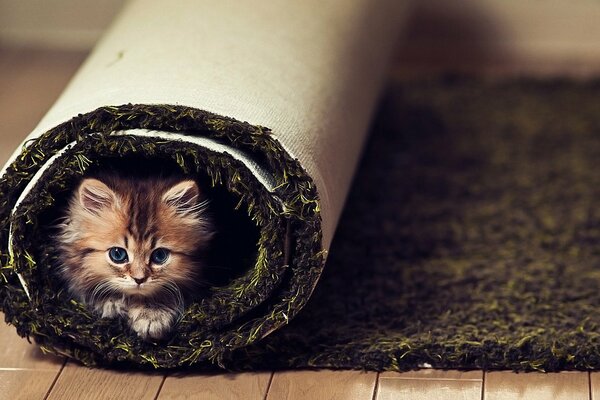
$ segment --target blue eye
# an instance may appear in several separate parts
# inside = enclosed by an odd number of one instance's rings
[[[113,247],[111,248],[110,248],[108,253],[110,258],[114,263],[121,264],[128,262],[128,256],[127,252],[124,248],[118,247]]]
[[[163,248],[156,248],[151,254],[150,259],[152,263],[160,265],[160,264],[164,264],[168,259],[170,254],[170,250]]]

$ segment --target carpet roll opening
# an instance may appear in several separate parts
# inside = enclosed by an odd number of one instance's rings
[[[162,132],[145,129],[140,131],[133,123],[125,129],[101,133],[96,117],[106,114],[105,109],[77,118],[84,121],[70,122],[46,134],[47,139],[62,137],[66,146],[57,145],[54,156],[38,157],[45,138],[32,142],[7,172],[3,184],[26,185],[9,217],[9,260],[4,264],[3,278],[15,286],[5,286],[9,291],[3,300],[11,303],[5,308],[6,318],[23,333],[31,335],[46,349],[66,353],[88,363],[95,363],[98,356],[110,361],[149,362],[156,366],[174,366],[212,356],[226,347],[232,349],[261,337],[285,321],[268,319],[282,306],[281,300],[288,302],[284,309],[292,309],[303,299],[295,281],[300,277],[315,280],[322,263],[319,247],[319,215],[310,204],[310,182],[295,162],[288,159],[291,169],[277,171],[274,178],[257,179],[242,161],[243,154],[231,146],[228,153],[219,153],[228,136],[222,132],[206,132],[219,137],[219,141],[202,141],[203,146],[187,141],[185,136],[170,136],[157,142]],[[236,228],[248,233],[245,243],[233,243],[248,265],[234,266],[230,276],[221,277],[221,286],[212,287],[208,296],[188,306],[177,326],[177,335],[169,340],[167,348],[160,344],[143,342],[120,321],[94,318],[82,303],[74,301],[52,269],[58,265],[56,250],[47,240],[52,234],[48,224],[55,217],[82,176],[104,168],[123,170],[134,164],[144,167],[143,159],[159,163],[161,169],[172,168],[200,179],[213,188],[211,201],[226,200],[233,209],[215,211],[230,220],[238,219]],[[173,109],[166,106],[127,106],[110,109],[146,116],[149,110]],[[292,264],[286,248],[290,242],[297,248],[316,249],[310,257],[302,250],[303,259],[294,258]],[[257,134],[251,126],[227,119],[220,119],[226,124],[234,124],[237,140],[241,129]],[[11,169],[33,170],[36,165],[42,165],[28,180],[22,174],[12,173]],[[240,216],[230,216],[236,208],[245,210],[248,216],[240,226]],[[92,126],[96,130],[75,143],[73,138]],[[278,144],[265,134],[265,149]],[[291,184],[308,184],[307,189],[291,190]],[[68,348],[58,350],[65,340],[72,341]],[[192,130],[207,128],[201,124],[187,127]],[[248,251],[248,243],[254,239],[254,251]],[[270,162],[275,169],[289,166]],[[221,246],[232,245],[226,236]],[[266,149],[265,160],[274,155]],[[91,353],[80,350],[79,346],[90,348]],[[254,234],[247,218],[256,226]],[[102,343],[105,337],[111,337],[110,343]],[[197,343],[199,348],[190,347],[189,343]],[[183,112],[206,113],[187,109]],[[173,118],[177,121],[181,114],[175,113]],[[312,226],[304,226],[305,218]],[[203,120],[196,114],[194,121]],[[44,243],[41,249],[35,243]],[[163,117],[162,122],[171,120]]]
[[[147,176],[189,178],[196,181],[209,205],[208,213],[215,228],[210,247],[202,254],[206,261],[202,266],[207,272],[201,277],[205,283],[205,289],[220,288],[226,286],[253,268],[259,251],[260,227],[248,211],[244,197],[236,193],[229,192],[222,181],[215,180],[215,176],[209,174],[203,162],[195,162],[190,166],[186,165],[188,160],[179,152],[181,144],[164,143],[166,147],[159,150],[153,150],[151,155],[145,151],[132,151],[130,155],[117,156],[83,155],[90,161],[90,165],[81,165],[80,171],[73,171],[74,177],[63,176],[60,183],[54,183],[46,189],[53,200],[54,204],[38,213],[38,224],[41,237],[56,237],[57,223],[65,217],[65,207],[74,191],[85,177],[102,177],[105,173],[137,179],[142,179]],[[136,146],[154,145],[154,142],[143,143],[135,141],[136,136],[129,136],[124,143],[133,139]],[[51,268],[57,270],[59,262],[53,262],[59,255],[54,254],[49,256],[53,260]]]

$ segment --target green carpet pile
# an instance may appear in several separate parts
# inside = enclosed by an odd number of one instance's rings
[[[442,82],[395,85],[380,112],[337,232],[324,273],[308,305],[291,324],[256,345],[234,354],[230,365],[237,366],[246,356],[254,367],[329,367],[401,370],[427,365],[440,368],[472,368],[529,370],[600,369],[600,83],[514,81],[506,83],[489,83],[449,78]]]

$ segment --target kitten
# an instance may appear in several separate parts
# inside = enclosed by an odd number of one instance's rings
[[[99,179],[87,178],[83,180],[69,202],[65,219],[59,226],[57,241],[61,266],[59,271],[72,294],[95,310],[103,318],[123,316],[128,318],[129,325],[142,339],[162,339],[169,333],[183,309],[184,298],[192,296],[200,287],[202,276],[202,256],[213,234],[212,224],[206,210],[207,200],[202,201],[198,185],[192,180],[121,178],[116,175],[108,175]]]

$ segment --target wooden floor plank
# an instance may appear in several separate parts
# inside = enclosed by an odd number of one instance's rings
[[[25,339],[18,336],[15,330],[15,328],[4,323],[4,315],[0,312],[0,370],[8,370],[21,369],[45,371],[57,373],[63,365],[63,358],[42,353],[36,345],[30,343]]]
[[[14,328],[2,322],[0,328],[0,400],[29,399],[27,400],[43,399],[50,389],[53,383],[60,372],[64,363],[64,358],[42,353],[37,346],[18,336]],[[4,321],[4,315],[0,312],[0,321]]]
[[[539,373],[515,373],[508,371],[486,372],[484,400],[507,400],[520,399],[543,400],[589,400],[589,375],[585,372],[572,372],[550,373],[545,374]]]
[[[457,371],[445,371],[429,369],[406,372],[405,373],[387,372],[380,373],[376,400],[415,400],[450,399],[481,400],[483,372],[479,371],[471,371],[467,372]]]
[[[214,375],[205,375],[192,374],[168,376],[164,383],[159,395],[158,400],[190,400],[194,399],[211,400],[263,400],[266,396],[269,384],[272,376],[272,372],[263,372],[261,373],[229,373]]]
[[[39,370],[21,370],[17,369],[13,370],[0,369],[0,400],[42,400],[48,392],[56,378],[58,371]]]
[[[590,392],[591,400],[600,400],[600,372],[592,372],[589,374],[590,378]]]
[[[332,371],[328,370],[304,371],[291,371],[275,372],[267,397],[268,400],[314,400],[318,399],[337,400],[363,400],[372,400],[378,373],[373,372],[353,371]]]
[[[154,400],[157,395],[163,381],[163,375],[158,373],[130,372],[88,368],[69,362],[64,368],[50,393],[48,400],[78,400],[82,399],[91,400],[117,399]]]

